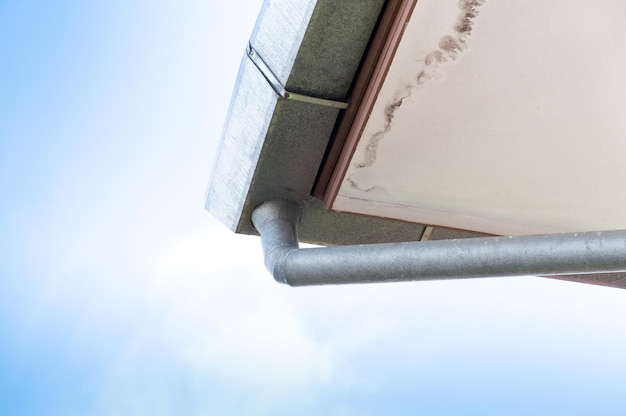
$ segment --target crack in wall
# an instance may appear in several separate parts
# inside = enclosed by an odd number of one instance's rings
[[[470,36],[476,19],[479,14],[479,7],[485,4],[487,0],[460,0],[458,6],[461,11],[453,27],[454,33],[443,36],[438,43],[438,48],[428,53],[423,59],[421,67],[411,84],[406,85],[391,103],[385,107],[384,112],[385,123],[382,129],[370,135],[365,150],[363,160],[354,166],[359,169],[373,166],[376,162],[379,144],[391,129],[395,113],[402,105],[405,100],[410,98],[428,82],[433,79],[439,79],[442,74],[439,68],[442,64],[456,60],[457,56],[467,48],[467,40]]]
[[[379,188],[378,186],[374,186],[367,188],[361,188],[357,182],[351,177],[353,176],[350,176],[345,179],[347,183],[351,186],[350,187],[356,190],[366,193],[371,192],[371,191]]]

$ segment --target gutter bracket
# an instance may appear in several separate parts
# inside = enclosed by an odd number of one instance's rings
[[[277,95],[284,99],[305,102],[312,104],[342,109],[348,108],[349,104],[345,102],[341,102],[327,99],[300,94],[288,91],[273,72],[267,63],[262,58],[249,42],[246,50],[247,56],[257,68],[270,85]]]

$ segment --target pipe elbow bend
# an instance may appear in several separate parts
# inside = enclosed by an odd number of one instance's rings
[[[292,247],[282,246],[277,246],[265,253],[265,261],[264,259],[265,266],[277,282],[290,285],[287,271],[286,270],[287,258],[291,252],[298,249]]]
[[[299,250],[297,234],[297,227],[300,217],[300,209],[298,205],[289,201],[277,199],[264,202],[253,211],[251,218],[253,225],[260,234],[263,248],[265,266],[277,282],[289,284],[288,277],[285,270],[288,256],[291,252]]]

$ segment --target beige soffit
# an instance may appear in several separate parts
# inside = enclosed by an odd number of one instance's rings
[[[360,125],[357,116],[349,134],[359,136],[353,148],[344,149],[345,166],[336,170],[325,200],[329,209],[494,234],[528,234],[550,232],[619,229],[626,228],[626,189],[621,185],[626,177],[626,118],[623,114],[623,100],[626,95],[626,80],[622,74],[626,63],[625,24],[626,2],[615,0],[596,1],[566,0],[543,1],[421,0],[416,3],[393,56],[374,100],[363,100]]]

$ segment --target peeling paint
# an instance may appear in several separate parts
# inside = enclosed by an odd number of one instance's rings
[[[401,98],[392,104],[387,107],[385,111],[385,117],[386,121],[390,124],[393,120],[394,114],[397,108],[401,106],[403,102],[406,97],[401,97]]]
[[[361,192],[367,193],[372,191],[379,187],[378,186],[374,186],[367,188],[361,188],[357,182],[351,177],[347,177],[345,180],[350,186],[352,188]]]
[[[626,93],[626,79],[623,75],[626,27],[616,16],[626,16],[626,2],[615,0],[599,2],[488,1],[469,14],[460,9],[458,1],[419,0],[390,66],[365,119],[357,126],[361,136],[345,174],[341,183],[331,209],[406,221],[499,234],[620,229],[626,228],[626,192],[615,192],[615,178],[626,178],[626,140],[626,119],[621,111]]]
[[[440,63],[448,61],[447,60],[447,59],[443,52],[440,50],[435,50],[428,54],[424,60],[424,65],[427,66],[436,65]],[[422,73],[424,72],[423,70]]]
[[[479,14],[479,7],[485,4],[487,0],[460,0],[458,4],[460,11],[457,20],[452,27],[453,33],[447,34],[440,38],[436,49],[429,52],[422,58],[418,68],[417,74],[411,83],[407,85],[398,92],[392,102],[384,108],[384,115],[385,123],[382,129],[369,135],[362,160],[355,163],[355,167],[359,169],[370,167],[376,163],[378,148],[380,143],[391,129],[395,113],[402,105],[405,100],[409,99],[429,81],[441,78],[442,74],[439,67],[443,64],[454,61],[460,53],[467,49],[467,40],[470,36],[476,19]]]
[[[440,41],[439,44],[439,48],[447,53],[450,57],[454,59],[454,55],[460,52],[464,49],[464,44],[461,39],[456,39],[449,35],[445,35]]]

